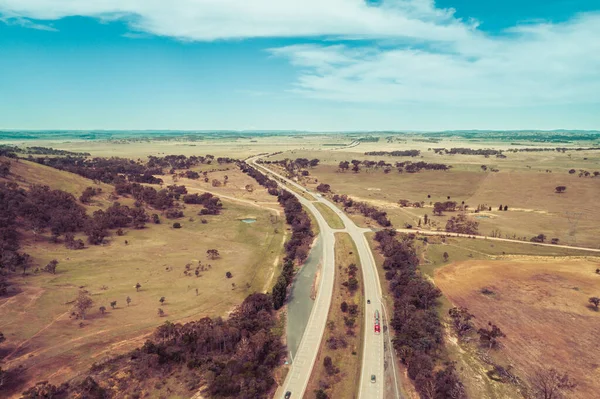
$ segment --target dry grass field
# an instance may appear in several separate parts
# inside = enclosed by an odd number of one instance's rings
[[[29,384],[42,380],[60,383],[87,369],[91,365],[113,355],[126,352],[142,344],[147,334],[166,321],[186,321],[208,316],[224,316],[252,292],[263,292],[271,287],[273,277],[279,274],[279,262],[285,229],[282,218],[276,217],[274,210],[255,205],[253,199],[246,203],[221,197],[224,205],[221,215],[214,216],[196,216],[202,206],[186,205],[184,218],[179,219],[182,229],[172,229],[172,221],[161,216],[161,224],[148,224],[141,230],[127,230],[123,236],[111,235],[107,244],[76,251],[66,249],[62,244],[51,243],[44,237],[23,236],[22,250],[32,255],[34,265],[27,276],[16,274],[11,279],[21,289],[18,294],[0,299],[0,329],[6,338],[2,346],[2,368],[7,369],[20,369],[16,389],[6,395],[17,395]],[[47,183],[53,188],[59,188],[77,195],[93,182],[79,176],[27,162],[14,163],[12,178],[25,186],[34,183]],[[90,292],[94,305],[83,323],[70,317],[71,304],[81,287]],[[45,265],[52,259],[58,260],[57,274],[34,273],[34,269]],[[111,186],[102,185],[103,194],[95,204],[88,207],[90,212],[109,203],[107,196],[112,190]],[[208,259],[206,250],[216,248],[221,256],[217,259]],[[207,268],[197,277],[194,272],[200,261]],[[190,264],[190,276],[184,275],[186,264]],[[257,219],[251,224],[241,222],[245,218]],[[159,317],[157,308],[162,308],[167,315]],[[238,169],[239,177],[232,177],[232,182],[245,176]],[[167,299],[163,306],[158,302],[162,295]],[[103,316],[99,310],[100,305],[108,309]],[[139,282],[143,286],[137,293],[134,285]],[[118,302],[113,310],[110,305],[113,300]],[[132,300],[129,306],[125,300],[129,296]],[[228,271],[232,273],[232,279],[225,276]],[[256,198],[262,198],[257,189]],[[125,203],[132,200],[120,198]]]
[[[307,389],[304,398],[311,399],[315,397],[314,391],[324,387],[330,398],[357,398],[358,383],[360,375],[361,359],[361,350],[363,318],[362,309],[364,309],[362,287],[354,295],[350,295],[347,289],[341,285],[347,278],[345,268],[352,263],[358,265],[357,277],[361,280],[360,262],[356,255],[356,248],[353,241],[347,233],[336,233],[335,258],[336,270],[333,295],[328,317],[328,322]],[[358,305],[359,313],[355,320],[354,335],[347,335],[344,317],[350,314],[342,312],[340,306],[345,301],[350,305],[354,304]],[[331,358],[333,366],[340,370],[336,373],[329,376],[322,362],[327,355]],[[346,347],[340,347],[333,350],[327,343],[332,337],[338,340],[342,338],[346,343]]]
[[[579,384],[573,393],[567,395],[571,398],[594,398],[599,390],[600,366],[598,362],[600,355],[596,337],[597,327],[600,322],[600,312],[592,310],[588,305],[588,297],[600,295],[600,276],[594,272],[600,265],[599,259],[530,257],[519,257],[493,261],[475,260],[453,263],[437,270],[435,274],[435,282],[452,304],[465,307],[476,316],[476,323],[479,328],[489,321],[497,324],[508,337],[502,339],[503,348],[492,352],[492,356],[501,364],[514,366],[518,374],[526,381],[540,368],[555,368],[562,372],[566,372]],[[485,287],[492,291],[492,295],[484,295],[480,291]]]
[[[318,181],[306,184],[312,189],[322,182],[330,184],[334,193],[350,195],[357,200],[368,202],[387,211],[393,224],[397,227],[403,227],[407,223],[416,226],[425,213],[432,217],[432,203],[449,199],[460,204],[464,201],[473,210],[481,203],[491,207],[492,211],[476,215],[482,235],[490,235],[498,229],[503,237],[524,237],[528,239],[541,233],[550,238],[558,238],[560,243],[598,248],[597,236],[600,232],[600,213],[595,210],[596,199],[600,196],[600,178],[584,177],[567,173],[570,168],[600,171],[597,153],[577,153],[577,160],[564,154],[544,153],[534,155],[526,154],[527,158],[518,162],[512,157],[525,158],[524,154],[509,155],[509,160],[492,160],[496,162],[503,162],[499,173],[483,172],[479,166],[490,161],[482,156],[438,156],[430,160],[431,155],[424,156],[424,160],[450,164],[454,167],[448,171],[422,171],[418,173],[399,173],[393,170],[387,175],[381,170],[362,170],[358,173],[338,171],[337,160],[366,159],[384,159],[388,162],[422,160],[402,157],[373,157],[352,153],[330,152],[322,164],[310,170],[311,177]],[[447,220],[453,212],[431,218],[435,222],[434,229],[443,229]],[[402,208],[397,204],[400,199],[416,202],[424,202],[424,208]],[[295,151],[293,156],[289,153],[280,154],[276,157],[318,156],[324,154]],[[566,186],[567,190],[560,195],[555,192],[556,186]],[[497,211],[500,204],[508,206],[508,211]],[[536,166],[532,169],[526,168],[525,162]],[[551,168],[552,173],[547,173],[545,168]],[[467,160],[478,164],[466,164]]]

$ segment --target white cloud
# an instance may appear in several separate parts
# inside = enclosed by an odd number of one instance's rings
[[[266,37],[325,38],[328,42],[283,47],[268,50],[275,56],[285,57],[301,71],[292,91],[311,97],[354,102],[411,103],[490,106],[600,102],[600,14],[589,13],[560,24],[538,23],[514,27],[497,36],[491,36],[480,31],[476,21],[465,21],[455,18],[454,10],[436,8],[434,0],[381,0],[377,6],[362,0],[36,0],[0,0],[0,15],[22,24],[35,24],[28,19],[47,21],[72,16],[88,16],[108,20],[124,20],[130,25],[133,35],[146,34],[160,35],[186,40],[208,41]]]
[[[567,23],[530,25],[513,28],[505,35],[490,38],[475,32],[469,39],[459,40],[436,51],[415,47],[380,48],[376,46],[363,47],[336,45],[297,45],[269,50],[274,54],[289,58],[292,64],[301,67],[302,71],[293,91],[312,97],[351,102],[386,102],[481,106],[517,106],[574,103],[596,103],[600,101],[600,13],[581,16]]]

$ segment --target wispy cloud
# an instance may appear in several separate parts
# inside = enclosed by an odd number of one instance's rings
[[[404,37],[445,41],[463,37],[468,33],[470,26],[455,20],[452,9],[444,10],[435,8],[433,0],[386,0],[375,6],[363,0],[179,0],[96,0],[92,1],[70,0],[0,0],[0,13],[10,12],[23,17],[45,20],[54,20],[73,15],[118,19],[125,18],[136,30],[189,40],[209,40],[258,37],[352,36],[357,37]]]
[[[581,14],[569,21],[555,24],[536,22],[511,28],[492,36],[480,30],[477,21],[457,19],[453,10],[436,8],[434,0],[383,0],[376,2],[349,0],[163,0],[0,0],[0,13],[21,24],[34,23],[29,20],[54,20],[73,15],[89,16],[108,21],[119,19],[127,22],[135,32],[172,37],[182,40],[205,41],[268,37],[323,38],[322,44],[305,44],[269,49],[272,55],[285,58],[299,70],[297,80],[290,90],[301,95],[338,101],[441,104],[481,106],[517,106],[535,104],[600,103],[600,13]]]
[[[39,30],[50,31],[58,31],[53,26],[37,23],[29,19],[17,16],[1,15],[0,13],[0,22],[4,23],[8,25],[14,25],[21,26],[26,28]]]

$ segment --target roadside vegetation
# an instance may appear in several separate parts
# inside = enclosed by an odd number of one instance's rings
[[[364,300],[363,283],[360,278],[361,274],[361,267],[354,243],[348,233],[335,233],[335,280],[332,300],[325,331],[323,338],[307,389],[307,397],[319,399],[334,398],[357,398],[361,369],[361,359],[364,319]]]

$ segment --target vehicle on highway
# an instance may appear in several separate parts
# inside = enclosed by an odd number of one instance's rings
[[[375,375],[371,375],[371,382],[374,383],[376,382],[376,377]]]
[[[289,391],[288,390],[285,394],[284,399],[289,399],[291,396],[291,392]]]
[[[374,330],[377,335],[378,334],[380,333],[380,326],[378,322],[376,325],[375,323]]]
[[[367,304],[370,304],[371,303],[369,298],[367,301]]]
[[[379,320],[379,311],[377,310],[375,310],[375,320],[378,324]]]

